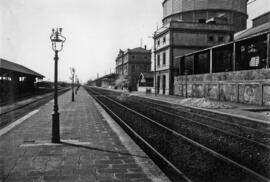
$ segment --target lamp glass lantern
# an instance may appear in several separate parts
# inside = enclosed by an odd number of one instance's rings
[[[57,29],[52,29],[52,33],[50,37],[50,39],[52,43],[52,48],[53,50],[58,52],[62,51],[63,47],[63,43],[67,40],[66,39],[62,34],[62,28],[55,28]]]

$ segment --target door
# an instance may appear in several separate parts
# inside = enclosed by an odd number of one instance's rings
[[[156,89],[158,90],[156,90],[159,95],[160,87],[160,76],[157,76],[157,84]]]
[[[163,75],[162,78],[162,91],[164,92],[162,92],[165,96],[166,84],[166,75]]]

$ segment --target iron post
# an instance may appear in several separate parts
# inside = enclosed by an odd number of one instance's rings
[[[60,115],[58,111],[58,59],[59,61],[58,52],[60,52],[63,48],[63,43],[64,43],[66,39],[65,37],[61,35],[62,31],[62,28],[55,28],[57,29],[52,29],[52,33],[50,37],[52,44],[52,48],[55,53],[54,62],[55,62],[54,69],[54,101],[52,117],[52,135],[51,142],[54,143],[60,143],[60,128],[59,115]]]

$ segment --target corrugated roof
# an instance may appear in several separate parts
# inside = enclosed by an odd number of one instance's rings
[[[266,12],[252,19],[252,21],[256,20],[260,18],[269,14],[270,14],[270,11],[269,11],[267,12]]]
[[[248,37],[256,34],[265,32],[270,31],[270,22],[266,23],[256,27],[248,29],[240,33],[235,36],[235,40],[240,40],[240,39]]]
[[[266,23],[257,27],[252,28],[248,29],[247,29],[236,34],[233,41],[230,42],[217,45],[211,47],[196,51],[183,55],[175,57],[178,58],[176,59],[183,57],[189,56],[194,54],[209,50],[213,48],[221,47],[227,45],[235,43],[233,42],[238,42],[242,41],[246,39],[251,39],[249,38],[255,37],[260,35],[265,34],[268,32],[270,32],[270,22],[268,23]]]
[[[16,63],[11,62],[4,59],[0,58],[0,69],[4,69],[13,71],[18,72],[25,74],[31,75],[35,76],[39,78],[44,78],[44,76],[30,69]]]

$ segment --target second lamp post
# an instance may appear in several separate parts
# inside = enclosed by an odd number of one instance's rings
[[[72,101],[73,103],[75,99],[74,98],[74,80],[75,72],[75,68],[71,68],[71,69],[72,78],[71,76],[72,81]]]

